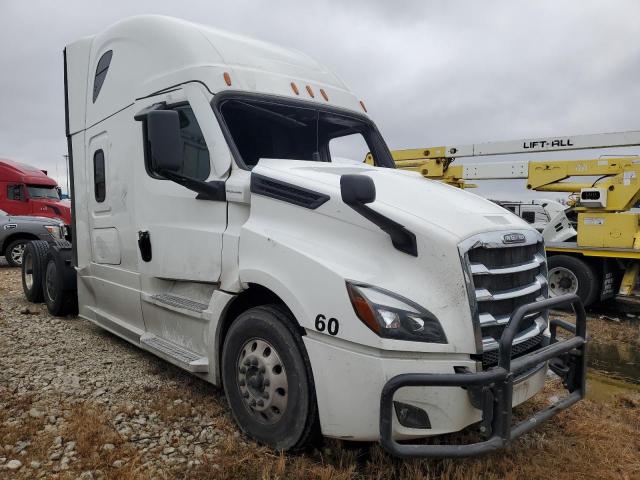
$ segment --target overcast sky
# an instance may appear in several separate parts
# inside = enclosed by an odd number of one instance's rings
[[[640,129],[637,108],[640,102],[640,43],[638,37],[640,2],[628,1],[387,1],[194,1],[0,0],[0,156],[30,163],[63,179],[65,152],[62,53],[65,44],[97,32],[121,18],[141,13],[157,13],[180,17],[303,50],[334,70],[365,102],[391,149],[477,142],[506,139]],[[478,192],[493,197],[514,196],[523,182],[489,182]]]

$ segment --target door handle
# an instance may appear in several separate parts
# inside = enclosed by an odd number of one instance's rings
[[[143,261],[147,262],[151,261],[152,257],[152,251],[151,244],[150,235],[149,231],[138,231],[138,244],[141,256]]]

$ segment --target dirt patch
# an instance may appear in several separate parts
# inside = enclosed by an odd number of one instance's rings
[[[390,457],[378,445],[353,444],[327,440],[315,449],[297,455],[284,455],[260,446],[244,437],[233,423],[221,391],[77,317],[60,319],[50,317],[42,305],[29,305],[22,297],[18,269],[0,268],[0,478],[58,478],[63,479],[158,478],[282,479],[286,478],[331,479],[550,479],[640,478],[640,393],[625,390],[599,401],[587,400],[522,438],[504,452],[471,460],[401,460]],[[560,389],[551,383],[538,396],[515,411],[521,417],[544,406]],[[598,336],[616,338],[618,323],[603,321]],[[475,434],[466,432],[441,439],[446,442],[476,439]]]

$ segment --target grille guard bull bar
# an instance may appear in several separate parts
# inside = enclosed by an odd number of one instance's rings
[[[382,389],[380,407],[380,426],[381,444],[391,454],[401,457],[467,457],[491,452],[505,447],[512,441],[583,398],[586,392],[586,315],[584,307],[577,295],[564,295],[520,306],[513,314],[499,341],[499,360],[497,366],[485,371],[473,373],[437,374],[408,373],[398,375],[390,379]],[[392,435],[393,397],[396,391],[403,387],[465,387],[480,394],[483,415],[481,423],[487,439],[483,441],[464,445],[434,445],[399,443],[394,440]],[[563,383],[569,394],[560,400],[512,427],[512,400],[514,380],[519,373],[525,372],[547,361],[551,370],[562,378]],[[573,306],[576,317],[576,326],[560,320],[550,321],[551,339],[549,344],[535,351],[513,359],[511,355],[513,340],[526,314],[569,305]],[[558,341],[556,337],[557,326],[575,335],[565,341]]]

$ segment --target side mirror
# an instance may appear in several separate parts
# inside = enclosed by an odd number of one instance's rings
[[[369,176],[357,174],[346,174],[341,176],[340,180],[341,194],[343,202],[348,205],[360,205],[374,202],[376,197],[376,190],[374,182]]]
[[[182,166],[182,152],[183,148],[182,141],[180,134],[180,124],[178,112],[173,110],[153,110],[148,113],[146,118],[147,132],[147,139],[149,144],[151,163],[155,171],[161,172],[164,170],[174,172],[179,171]]]

